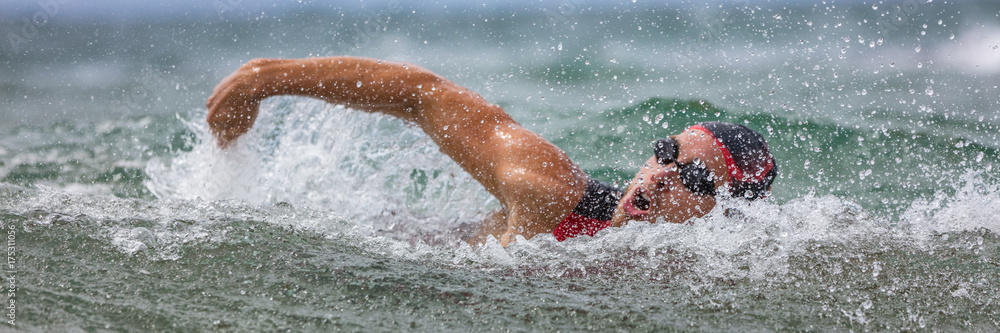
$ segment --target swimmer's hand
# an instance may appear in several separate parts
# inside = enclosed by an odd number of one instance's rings
[[[258,74],[259,68],[265,64],[266,60],[256,59],[245,64],[220,82],[214,89],[206,104],[208,109],[207,121],[212,132],[217,139],[217,144],[224,149],[234,140],[249,130],[253,125],[258,114],[260,101],[267,97],[263,90],[265,84]]]

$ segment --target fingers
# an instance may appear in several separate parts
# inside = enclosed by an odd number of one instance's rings
[[[207,121],[212,132],[215,136],[220,147],[224,148],[231,142],[249,130],[253,125],[259,110],[260,99],[266,98],[258,86],[260,68],[272,62],[272,59],[253,59],[223,79],[215,86],[211,95],[205,103],[208,110]]]
[[[258,111],[259,101],[255,100],[255,95],[246,91],[249,89],[245,83],[248,76],[245,65],[222,80],[213,90],[212,95],[205,101],[208,112],[206,119],[211,131],[217,140],[217,144],[222,148],[227,147],[229,143],[248,131],[252,126]]]
[[[230,134],[228,122],[226,120],[227,116],[221,116],[217,109],[210,109],[209,113],[206,120],[212,133],[216,139],[217,145],[221,148],[225,148],[232,139]]]
[[[210,111],[206,120],[220,147],[225,148],[232,141],[249,131],[255,121],[259,107],[259,101],[255,100],[246,100],[236,97],[224,97],[219,100]],[[227,92],[228,96],[236,96],[231,92]]]
[[[231,140],[227,134],[230,126],[228,119],[233,116],[231,110],[224,110],[220,104],[220,101],[224,100],[226,82],[225,80],[214,89],[213,93],[209,98],[206,104],[208,111],[206,119],[210,129],[217,139],[217,143],[220,147],[225,148]]]

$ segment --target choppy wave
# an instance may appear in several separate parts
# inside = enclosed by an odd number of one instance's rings
[[[28,326],[49,329],[101,327],[112,321],[126,329],[169,327],[176,329],[320,329],[331,324],[362,330],[377,313],[388,327],[436,327],[443,319],[464,323],[454,330],[501,325],[530,330],[542,320],[562,327],[637,328],[645,329],[688,328],[692,319],[700,329],[726,329],[711,318],[727,313],[753,314],[762,320],[727,319],[740,329],[806,329],[819,326],[876,329],[990,329],[1000,312],[993,304],[1000,293],[994,279],[1000,271],[1000,223],[994,217],[1000,197],[989,161],[951,181],[938,184],[930,196],[910,196],[895,215],[872,210],[849,195],[809,192],[787,200],[771,199],[750,204],[725,200],[706,216],[683,225],[637,223],[560,243],[547,234],[503,248],[494,240],[476,249],[459,241],[452,230],[495,206],[471,180],[448,174],[460,171],[415,130],[394,120],[290,98],[268,106],[257,129],[227,153],[215,148],[198,114],[192,121],[180,116],[179,148],[165,148],[168,155],[148,160],[143,181],[158,198],[114,196],[115,192],[73,192],[66,188],[95,186],[62,181],[0,186],[0,218],[5,228],[16,230],[24,247],[19,272],[43,282],[20,287],[33,298],[22,309],[34,314]],[[976,159],[982,148],[961,146],[953,150]],[[401,311],[399,304],[421,304],[417,310]],[[239,319],[264,315],[266,323]],[[109,319],[108,308],[126,317]],[[825,133],[813,125],[805,135]],[[777,315],[773,308],[797,307]],[[526,318],[512,324],[507,318]]]
[[[556,277],[587,275],[587,270],[574,272],[572,267],[598,268],[609,262],[633,262],[641,258],[644,265],[642,274],[655,274],[661,265],[673,263],[680,256],[686,256],[701,275],[729,278],[766,279],[787,274],[789,258],[808,252],[816,247],[840,247],[846,251],[868,251],[872,245],[925,252],[928,256],[950,234],[978,233],[993,237],[1000,232],[1000,223],[993,215],[1000,197],[997,186],[984,183],[977,175],[969,173],[952,196],[942,194],[932,201],[916,201],[895,221],[867,213],[858,203],[831,195],[819,196],[808,195],[782,204],[766,201],[751,203],[725,200],[706,216],[681,224],[633,223],[622,228],[607,229],[592,237],[581,237],[558,243],[549,235],[542,235],[529,240],[521,239],[506,250],[494,241],[477,250],[457,241],[450,245],[438,244],[439,260],[456,264],[471,263],[484,267],[523,267],[529,273],[541,270]],[[32,229],[69,224],[93,231],[92,237],[105,238],[109,246],[129,255],[152,250],[155,260],[178,260],[177,247],[195,241],[211,243],[232,241],[223,235],[205,231],[214,228],[228,229],[233,221],[259,221],[276,228],[291,228],[359,244],[371,241],[373,251],[384,250],[388,243],[399,259],[414,259],[426,254],[427,245],[370,235],[361,217],[334,210],[296,207],[286,202],[254,204],[239,200],[165,199],[153,201],[67,193],[49,188],[30,189],[5,184],[2,193],[4,211],[25,220],[25,227]],[[420,217],[401,212],[402,219],[417,221]],[[975,248],[982,249],[983,241],[981,236]]]
[[[796,316],[808,317],[813,325],[853,325],[870,329],[987,328],[1000,312],[993,304],[1000,291],[993,278],[1000,270],[1000,223],[991,214],[1000,198],[998,188],[969,173],[951,196],[943,194],[934,200],[914,202],[898,221],[870,214],[855,202],[831,195],[808,195],[783,203],[764,201],[750,204],[725,201],[706,216],[682,225],[637,223],[562,242],[547,234],[503,248],[494,240],[477,249],[455,240],[442,243],[414,237],[373,233],[369,222],[349,211],[309,208],[284,202],[255,204],[244,201],[165,198],[153,201],[67,193],[53,189],[32,189],[8,185],[0,187],[0,215],[5,227],[23,231],[18,238],[31,243],[22,271],[35,275],[45,274],[55,283],[78,285],[96,295],[117,295],[107,303],[82,297],[68,303],[87,308],[102,303],[140,313],[154,311],[140,296],[121,295],[108,281],[162,284],[153,280],[170,277],[162,288],[191,288],[196,285],[215,286],[197,291],[226,297],[206,303],[194,299],[178,303],[222,308],[262,297],[281,301],[223,313],[287,312],[271,319],[300,328],[291,318],[307,318],[307,324],[327,316],[300,308],[279,310],[285,302],[310,303],[319,309],[340,308],[347,311],[340,323],[359,323],[365,311],[395,311],[395,306],[377,302],[329,303],[326,298],[387,297],[392,302],[430,302],[430,310],[462,313],[461,309],[493,313],[479,320],[497,324],[507,316],[524,315],[522,306],[490,305],[512,294],[541,309],[542,317],[577,310],[582,320],[612,317],[624,307],[668,309],[689,318],[719,311],[751,312],[775,306],[800,306]],[[106,276],[43,273],[61,262],[59,251],[91,253],[86,262]],[[175,308],[135,323],[144,326],[151,320],[201,326],[220,319],[198,311]],[[566,299],[553,308],[531,296],[546,298],[562,289],[581,296],[606,292],[610,296],[579,303]],[[70,317],[100,321],[101,311],[83,310]],[[59,288],[45,284],[23,289],[49,296]],[[429,325],[417,312],[397,317]],[[220,325],[248,328],[247,323],[225,318]],[[649,328],[666,323],[642,319],[638,325]],[[417,222],[420,217],[401,212],[400,220]],[[784,321],[781,328],[802,328]],[[741,328],[762,324],[744,321]],[[493,294],[499,287],[507,296]]]

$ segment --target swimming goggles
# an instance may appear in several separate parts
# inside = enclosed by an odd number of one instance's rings
[[[715,184],[713,175],[706,167],[704,163],[696,160],[691,163],[681,163],[677,161],[679,150],[679,144],[672,138],[668,137],[655,141],[653,147],[656,158],[658,163],[665,166],[673,162],[679,168],[678,172],[682,183],[690,192],[701,195],[716,195]]]

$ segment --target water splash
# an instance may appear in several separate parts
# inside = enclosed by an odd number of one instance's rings
[[[329,210],[358,221],[375,232],[393,234],[403,237],[435,237],[461,223],[474,221],[497,206],[497,202],[473,179],[445,155],[438,152],[435,144],[419,130],[390,117],[354,111],[313,100],[289,97],[273,99],[263,105],[256,126],[227,151],[218,149],[200,115],[183,123],[201,140],[192,150],[166,160],[152,160],[146,168],[150,179],[146,184],[157,197],[196,200],[239,200],[254,204],[270,204],[283,203],[320,210]]]
[[[933,246],[937,234],[985,229],[996,233],[1000,228],[989,217],[996,210],[998,190],[974,174],[967,175],[953,196],[942,192],[933,201],[916,200],[900,218],[875,215],[847,197],[808,194],[782,203],[767,201],[748,204],[738,200],[725,200],[706,216],[684,225],[636,223],[603,231],[595,237],[582,237],[559,243],[550,235],[540,235],[503,249],[494,239],[478,249],[467,246],[454,236],[458,223],[477,223],[481,216],[495,208],[497,202],[417,130],[394,119],[328,106],[316,101],[288,98],[264,104],[258,125],[227,152],[215,148],[201,119],[185,120],[185,125],[201,139],[190,152],[182,153],[168,161],[154,160],[147,167],[149,189],[161,198],[196,202],[234,200],[254,205],[292,207],[293,212],[327,212],[347,221],[363,234],[362,243],[370,244],[369,250],[404,258],[432,258],[436,262],[476,266],[486,270],[515,268],[523,274],[559,277],[614,276],[668,280],[681,276],[762,281],[789,278],[801,271],[795,262],[806,256],[836,248],[859,254],[881,245],[922,252]],[[135,248],[144,232],[120,231],[119,239]],[[865,263],[865,274],[878,277],[885,268],[876,263]]]

